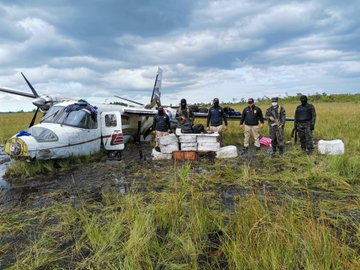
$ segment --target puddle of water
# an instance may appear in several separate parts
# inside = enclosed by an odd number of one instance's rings
[[[225,209],[233,211],[237,200],[237,197],[242,197],[248,195],[250,191],[248,189],[240,187],[234,187],[225,191],[224,196],[224,205]]]

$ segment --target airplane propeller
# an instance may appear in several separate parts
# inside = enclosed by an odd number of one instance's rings
[[[34,96],[38,98],[39,96],[34,88],[31,84],[27,79],[23,73],[21,71],[21,74],[32,91],[34,95]]]
[[[33,126],[35,122],[37,115],[40,109],[45,103],[45,102],[44,98],[40,97],[32,85],[21,71],[21,74],[24,79],[33,93],[36,98],[32,103],[36,106],[37,106],[37,108],[31,121],[29,125],[29,128]]]

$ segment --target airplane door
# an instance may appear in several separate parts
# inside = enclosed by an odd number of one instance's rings
[[[105,150],[112,150],[114,151],[123,150],[125,146],[124,143],[124,137],[122,131],[121,115],[119,111],[111,111],[107,112],[102,112],[101,115],[101,125],[102,137],[103,143]]]

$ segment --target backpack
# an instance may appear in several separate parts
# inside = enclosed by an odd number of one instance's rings
[[[187,119],[187,120],[182,123],[181,126],[181,132],[184,133],[191,133],[195,132],[193,130],[191,121]]]
[[[199,134],[200,133],[204,132],[205,129],[203,124],[199,123],[201,124],[197,124],[192,127],[193,129],[193,133]]]

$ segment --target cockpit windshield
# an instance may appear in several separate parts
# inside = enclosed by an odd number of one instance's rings
[[[41,121],[45,123],[55,123],[82,128],[89,129],[93,129],[97,128],[97,124],[96,119],[93,119],[89,110],[85,109],[78,110],[66,112],[65,107],[59,106],[53,106],[45,115]]]
[[[43,123],[55,123],[54,121],[57,117],[60,111],[64,109],[66,107],[60,106],[52,106],[46,113],[43,117],[40,122]]]

